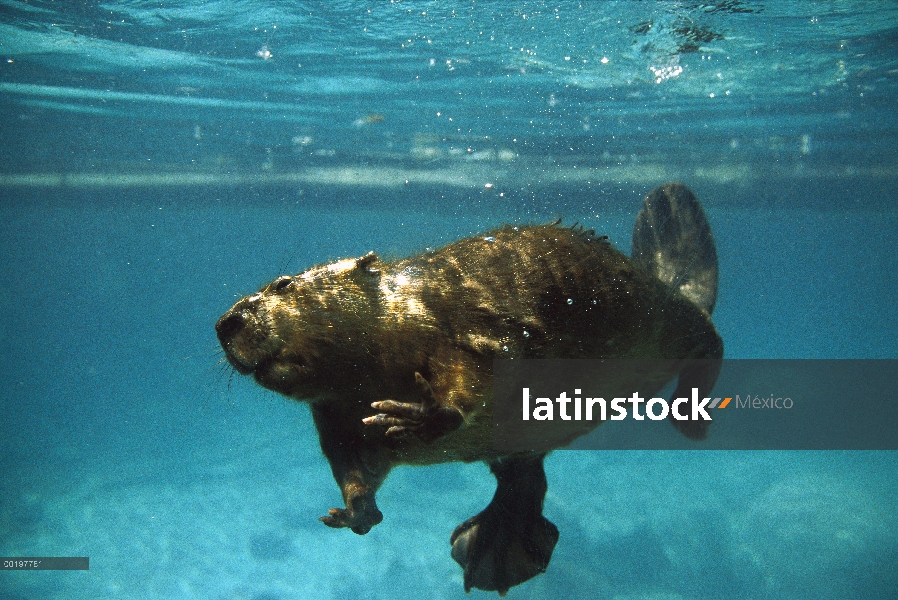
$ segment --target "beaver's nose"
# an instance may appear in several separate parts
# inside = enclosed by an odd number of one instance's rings
[[[215,327],[219,340],[223,343],[229,340],[242,330],[245,325],[245,320],[242,313],[238,313],[226,314],[217,321]]]

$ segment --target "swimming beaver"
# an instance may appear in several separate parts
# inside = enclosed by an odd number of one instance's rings
[[[322,448],[343,495],[346,508],[333,508],[321,520],[330,527],[347,527],[362,535],[383,520],[374,496],[393,465],[486,460],[497,480],[496,495],[484,511],[460,525],[451,536],[452,556],[464,569],[464,589],[496,590],[503,595],[509,588],[545,571],[558,538],[557,528],[541,515],[547,486],[541,453],[502,455],[493,449],[491,376],[492,358],[722,358],[723,344],[709,317],[716,301],[717,257],[708,222],[694,194],[682,184],[670,183],[649,192],[635,225],[631,260],[592,232],[555,225],[504,228],[454,243],[444,248],[388,264],[373,253],[316,267],[295,276],[280,276],[257,293],[239,300],[215,325],[228,361],[240,374],[253,374],[259,385],[310,404]],[[687,396],[692,386],[709,393],[717,377],[716,361],[680,364],[678,387],[673,397]],[[686,435],[697,440],[705,436],[704,421],[670,421]]]

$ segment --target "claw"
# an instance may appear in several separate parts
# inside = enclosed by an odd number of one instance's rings
[[[328,516],[322,516],[319,520],[329,527],[334,528],[340,528],[347,527],[351,519],[348,512],[344,509],[332,508],[328,512]]]
[[[327,526],[333,528],[349,528],[356,534],[363,535],[369,532],[372,527],[382,521],[382,514],[376,507],[372,510],[361,512],[338,508],[330,508],[327,515],[318,519]]]
[[[399,437],[414,431],[423,441],[430,441],[457,429],[463,421],[461,413],[453,407],[439,407],[430,383],[417,371],[415,375],[416,385],[421,398],[421,402],[401,402],[393,400],[378,401],[371,403],[372,408],[384,412],[362,419],[365,425],[379,425],[387,427],[385,435],[389,437]]]
[[[406,419],[412,421],[418,421],[422,420],[428,408],[422,403],[412,403],[400,402],[392,400],[386,400],[371,403],[372,408],[394,415],[396,417]],[[376,415],[379,416],[387,416],[385,415]]]

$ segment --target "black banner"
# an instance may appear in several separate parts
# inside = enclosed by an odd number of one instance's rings
[[[898,442],[898,360],[856,360],[730,359],[715,361],[652,360],[494,360],[494,447],[502,452],[543,451],[559,448],[582,449],[616,449],[873,450],[897,450]],[[706,432],[705,439],[695,440],[680,434],[677,425],[690,431],[690,421],[700,421],[698,429]],[[714,389],[701,389],[702,375],[720,370]],[[677,384],[681,372],[685,374],[678,389]]]

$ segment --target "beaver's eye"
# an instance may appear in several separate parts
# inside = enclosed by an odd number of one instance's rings
[[[277,279],[273,284],[273,291],[277,292],[282,290],[292,283],[292,278],[285,276]]]

